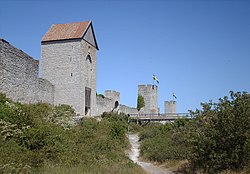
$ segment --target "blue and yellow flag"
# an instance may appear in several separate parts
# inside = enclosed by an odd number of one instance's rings
[[[177,99],[176,95],[173,93],[173,98]]]
[[[153,80],[155,80],[159,85],[159,80],[154,74],[153,76]]]

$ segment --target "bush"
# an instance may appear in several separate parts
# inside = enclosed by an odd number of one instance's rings
[[[238,170],[243,169],[245,165],[249,162],[249,145],[248,147],[249,134],[246,133],[250,131],[250,97],[245,93],[235,93],[231,92],[229,100],[227,96],[222,99],[219,99],[219,103],[214,103],[210,102],[203,105],[203,109],[192,113],[196,118],[193,122],[192,126],[190,130],[190,142],[192,146],[192,152],[190,157],[192,165],[195,169],[201,169],[208,173],[215,173],[220,171],[229,169],[234,170]]]
[[[105,113],[101,121],[93,119],[84,119],[77,125],[72,125],[70,121],[75,113],[71,107],[66,105],[53,106],[45,103],[31,104],[22,104],[13,102],[0,93],[0,152],[1,156],[0,161],[0,173],[112,173],[144,173],[138,166],[130,161],[124,152],[128,147],[128,141],[126,137],[127,119],[126,115],[119,115],[111,113]]]
[[[172,124],[160,125],[154,124],[146,127],[140,132],[141,148],[141,154],[143,157],[153,161],[163,162],[167,160],[176,160],[188,159],[190,163],[188,166],[189,173],[196,173],[197,171],[212,174],[224,171],[239,171],[241,170],[250,171],[250,100],[250,95],[246,93],[239,93],[230,92],[230,99],[226,96],[217,103],[210,102],[208,103],[202,103],[202,109],[190,113],[194,119],[190,121],[183,119],[177,120]]]
[[[152,161],[163,162],[167,161],[168,160],[179,160],[186,159],[187,157],[187,152],[188,152],[187,148],[181,140],[180,136],[183,134],[179,133],[178,134],[178,130],[181,126],[178,124],[183,121],[178,121],[173,124],[169,123],[164,124],[166,125],[160,124],[151,124],[145,127],[140,133],[141,149],[141,156]]]
[[[73,108],[72,107],[68,105],[62,104],[63,105],[54,106],[51,111],[51,113],[47,116],[48,120],[52,122],[60,125],[66,129],[68,129],[74,126],[73,116],[75,116],[75,112]]]

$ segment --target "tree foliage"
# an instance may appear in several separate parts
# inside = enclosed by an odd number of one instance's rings
[[[224,170],[228,169],[237,170],[241,169],[246,166],[249,160],[250,151],[248,141],[249,143],[250,138],[249,134],[250,130],[250,96],[245,93],[239,93],[230,92],[230,99],[226,95],[224,98],[220,98],[218,103],[214,103],[211,101],[208,103],[203,103],[202,105],[203,109],[192,113],[193,116],[195,117],[190,128],[190,137],[189,141],[192,147],[192,152],[190,157],[192,164],[194,168],[199,168],[203,169],[206,173],[213,173]]]
[[[141,144],[142,148],[141,150],[142,156],[151,160],[162,162],[173,159],[188,159],[190,163],[189,166],[188,173],[194,173],[198,172],[212,174],[227,170],[237,171],[244,170],[250,173],[250,95],[244,92],[242,93],[239,92],[235,93],[231,91],[229,96],[221,97],[217,103],[210,101],[207,103],[202,103],[202,110],[190,111],[193,119],[188,121],[184,119],[175,121],[174,124],[156,125],[152,128],[147,129],[143,129],[140,135],[142,141]]]
[[[145,102],[144,99],[142,95],[138,95],[137,102],[137,110],[140,111],[142,107],[143,108],[145,106]]]

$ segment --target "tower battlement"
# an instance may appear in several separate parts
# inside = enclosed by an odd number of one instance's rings
[[[114,90],[105,90],[105,97],[106,97],[114,101],[115,103],[116,101],[120,103],[120,92],[118,92]]]
[[[146,84],[148,85],[138,85],[138,90],[139,88],[143,88],[154,89],[152,90],[157,89],[158,89],[158,86],[156,85],[150,84]]]
[[[171,100],[169,101],[164,101],[164,103],[165,113],[176,113],[176,101]]]

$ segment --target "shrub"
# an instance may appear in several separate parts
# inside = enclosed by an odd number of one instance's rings
[[[4,103],[0,103],[0,119],[7,122],[14,124],[16,124],[18,128],[21,128],[26,126],[34,124],[33,123],[33,119],[30,117],[24,112],[21,104],[7,101]]]
[[[208,103],[202,103],[202,109],[191,113],[194,119],[190,121],[184,119],[176,120],[173,124],[159,125],[155,124],[147,127],[140,132],[141,148],[141,153],[143,157],[154,161],[163,162],[169,159],[187,159],[191,162],[188,169],[189,173],[194,173],[201,170],[204,173],[218,173],[222,171],[237,171],[244,170],[249,171],[250,161],[250,95],[245,93],[239,93],[230,92],[230,98],[226,96],[217,103],[210,102]]]
[[[245,93],[235,93],[231,92],[229,100],[227,96],[222,99],[219,99],[219,103],[214,103],[210,102],[202,105],[203,109],[199,111],[193,112],[193,114],[196,118],[193,122],[192,127],[190,130],[190,142],[192,146],[192,152],[190,157],[192,164],[195,169],[201,169],[208,173],[215,173],[220,171],[229,169],[234,170],[239,170],[243,168],[249,160],[248,157],[249,153],[248,140],[249,136],[247,133],[250,129],[250,97]]]
[[[125,115],[119,115],[112,113],[105,113],[101,121],[96,121],[94,118],[90,119],[84,119],[77,125],[69,126],[67,119],[71,120],[74,110],[69,106],[64,105],[54,106],[45,103],[31,104],[22,104],[13,102],[5,97],[6,96],[0,93],[0,152],[1,156],[0,161],[0,173],[112,173],[143,173],[143,171],[135,164],[130,161],[124,152],[128,147],[128,141],[125,135],[126,134],[127,118]]]
[[[179,130],[180,126],[178,127],[178,123],[177,122],[173,124],[169,123],[164,124],[166,125],[160,124],[151,124],[147,126],[140,132],[141,150],[141,155],[145,158],[151,160],[151,161],[164,162],[168,160],[180,160],[185,159],[187,158],[187,154],[188,152],[187,147],[180,137],[182,135]]]
[[[75,113],[74,109],[70,106],[65,104],[61,104],[63,105],[54,106],[51,111],[51,113],[47,116],[48,120],[54,123],[58,124],[62,126],[66,129],[71,128],[73,125],[74,127],[74,122],[72,118],[75,114]]]
[[[6,122],[2,120],[0,120],[0,129],[1,137],[5,140],[7,140],[11,138],[19,138],[22,134],[23,133],[21,129],[18,128],[16,124],[12,124],[8,122]]]

